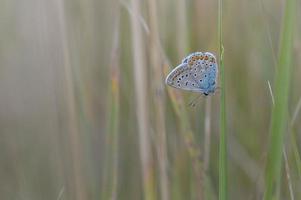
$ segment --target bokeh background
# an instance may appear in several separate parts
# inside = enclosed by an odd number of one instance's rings
[[[199,199],[202,194],[207,199],[218,199],[219,91],[208,97],[201,97],[193,108],[188,104],[198,95],[187,92],[177,91],[164,85],[164,79],[169,70],[178,65],[185,56],[194,51],[210,51],[218,56],[217,1],[201,0],[131,0],[106,1],[102,0],[0,0],[0,199],[4,200],[127,199],[131,200],[140,199]],[[228,145],[228,186],[230,199],[261,199],[264,191],[264,173],[269,140],[273,90],[285,0],[223,0],[223,34],[225,54],[226,98]],[[287,159],[283,160],[281,188],[281,199],[291,199],[290,186],[296,199],[301,199],[301,176],[300,172],[301,130],[300,116],[301,98],[301,4],[299,0],[293,45],[293,62],[289,100],[289,127],[285,137],[285,150]]]

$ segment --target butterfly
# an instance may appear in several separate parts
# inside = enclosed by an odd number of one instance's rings
[[[215,57],[212,53],[206,52],[204,53],[200,52],[196,52],[189,55],[183,59],[181,64],[179,65],[169,73],[165,80],[166,84],[175,88],[181,89],[189,91],[201,93],[207,96],[208,95],[215,92],[217,85],[218,67],[217,62]]]

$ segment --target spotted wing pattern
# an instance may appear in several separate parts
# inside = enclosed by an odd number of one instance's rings
[[[192,91],[196,91],[196,92],[200,91],[199,84],[193,77],[193,75],[191,71],[191,69],[187,63],[182,63],[169,73],[166,79],[166,83],[171,86],[177,88]]]
[[[183,59],[181,64],[173,70],[169,74],[166,79],[166,83],[171,86],[177,88],[191,91],[200,92],[206,94],[212,93],[216,90],[217,69],[217,65],[215,56],[211,53],[208,52],[204,53],[200,52],[196,52],[189,55]]]

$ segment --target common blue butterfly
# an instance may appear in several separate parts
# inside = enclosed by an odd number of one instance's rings
[[[185,90],[189,91],[202,93],[207,96],[208,95],[215,92],[217,84],[218,68],[217,62],[215,57],[212,53],[206,52],[204,53],[200,52],[196,52],[189,55],[183,59],[181,64],[179,65],[169,73],[166,79],[166,84],[176,88]]]

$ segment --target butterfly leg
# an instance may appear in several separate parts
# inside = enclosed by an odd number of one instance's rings
[[[201,102],[197,100],[205,94],[200,94],[200,95],[193,99],[188,105],[191,107],[195,107],[198,102]]]

